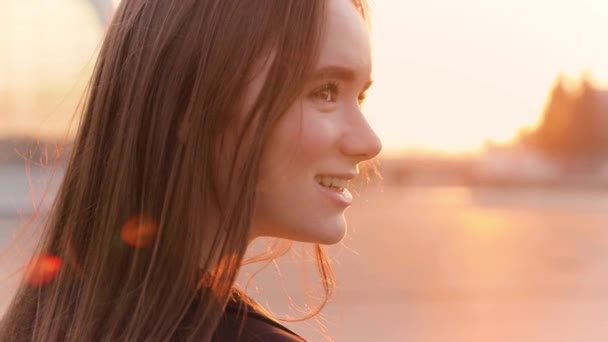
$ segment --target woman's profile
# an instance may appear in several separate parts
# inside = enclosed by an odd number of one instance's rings
[[[377,156],[382,146],[361,112],[361,103],[371,82],[371,53],[364,0],[122,0],[109,26],[85,98],[80,125],[62,183],[48,217],[32,263],[0,324],[0,341],[299,341],[304,340],[263,313],[244,293],[235,290],[234,282],[250,242],[259,237],[273,237],[315,244],[322,282],[328,288],[333,285],[327,260],[319,245],[339,243],[346,231],[345,211],[353,200],[348,185],[358,175],[360,164]]]

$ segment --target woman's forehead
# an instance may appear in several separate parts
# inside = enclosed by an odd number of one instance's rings
[[[318,65],[317,69],[322,69],[332,66],[336,66],[356,72],[356,77],[368,77],[371,72],[371,50],[369,33],[364,19],[361,14],[353,4],[351,0],[331,0],[328,7],[326,28],[322,39]]]

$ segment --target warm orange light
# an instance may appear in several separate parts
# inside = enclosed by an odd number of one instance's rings
[[[121,230],[121,239],[127,244],[133,247],[142,248],[150,246],[155,240],[158,229],[158,225],[155,220],[146,215],[137,215],[127,220]]]
[[[218,263],[209,271],[204,273],[199,280],[198,288],[207,288],[219,290],[219,291],[227,289],[231,287],[231,281],[227,278],[227,274],[230,269],[238,267],[238,256],[235,254],[229,254],[222,257]]]
[[[43,255],[34,259],[27,268],[25,279],[26,283],[31,286],[39,286],[44,285],[52,281],[57,275],[62,265],[62,261],[59,257],[51,255]]]
[[[608,46],[605,42],[605,26],[608,1],[601,0],[561,3],[552,0],[492,2],[481,2],[474,0],[463,0],[457,2],[443,1],[440,7],[433,1],[374,1],[372,14],[373,70],[374,85],[370,90],[365,111],[384,144],[385,151],[434,151],[456,153],[474,153],[484,150],[486,140],[506,145],[513,141],[522,127],[533,127],[539,120],[544,108],[547,95],[560,72],[572,76],[588,70],[598,84],[608,84]]]
[[[502,221],[500,216],[480,211],[474,212],[463,212],[460,217],[464,224],[462,225],[467,227],[471,234],[472,239],[479,241],[491,242],[500,237],[509,227]]]

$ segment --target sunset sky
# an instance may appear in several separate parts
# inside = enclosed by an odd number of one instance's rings
[[[383,141],[387,153],[408,149],[450,152],[465,152],[477,150],[487,139],[506,141],[513,138],[521,126],[533,126],[538,120],[549,91],[559,72],[574,78],[588,70],[598,85],[608,86],[608,0],[428,0],[424,1],[400,0],[373,0],[374,86],[370,92],[366,106],[370,121]],[[55,58],[54,69],[66,71],[61,84],[76,83],[102,35],[90,8],[81,0],[42,1],[33,6],[30,1],[7,0],[1,5],[10,9],[1,14],[0,39],[0,91],[5,91],[18,78],[20,83],[40,84],[40,74],[23,61],[45,65]],[[0,128],[0,134],[29,131],[38,132],[44,123],[37,117],[29,119],[19,116]],[[36,82],[28,82],[8,72],[16,68],[23,74],[25,69]],[[58,120],[55,112],[45,117],[46,122]],[[2,74],[13,75],[2,81]],[[75,53],[79,58],[65,56]]]
[[[374,0],[373,38],[375,43],[375,84],[367,107],[372,123],[389,149],[414,148],[459,152],[475,149],[487,138],[499,141],[511,140],[521,126],[533,126],[538,120],[549,90],[560,72],[576,77],[588,69],[599,84],[608,81],[608,0],[438,0],[412,1]]]

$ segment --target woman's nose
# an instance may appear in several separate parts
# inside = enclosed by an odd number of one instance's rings
[[[357,157],[361,161],[372,159],[379,154],[382,149],[382,143],[367,121],[362,113],[358,111],[357,115],[352,115],[350,120],[351,122],[342,138],[341,145],[342,152],[347,155]]]

